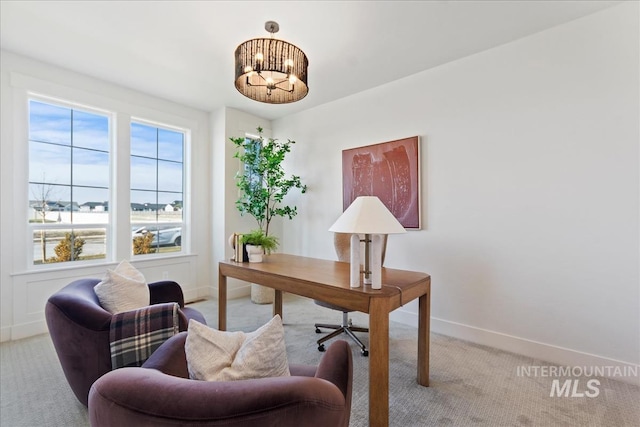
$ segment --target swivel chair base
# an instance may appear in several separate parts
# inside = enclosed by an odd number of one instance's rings
[[[321,333],[320,328],[331,329],[335,329],[335,331],[323,337],[317,341],[319,351],[323,352],[325,349],[324,342],[345,332],[361,349],[362,356],[367,357],[369,353],[365,346],[353,332],[369,332],[368,328],[357,327],[353,326],[351,321],[348,317],[348,312],[343,312],[342,325],[315,323],[316,333]]]

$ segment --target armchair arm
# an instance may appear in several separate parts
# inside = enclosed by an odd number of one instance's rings
[[[182,309],[184,306],[184,298],[182,290],[179,284],[174,281],[159,281],[159,282],[148,283],[150,294],[150,303],[151,305],[170,302],[177,302]]]
[[[175,335],[169,339],[152,354],[142,366],[144,368],[157,370],[169,375],[181,378],[188,379],[189,377],[185,349],[185,345],[187,332],[182,332]]]
[[[241,426],[258,425],[301,426],[348,426],[348,411],[350,406],[338,388],[331,383],[317,378],[301,377],[281,377],[222,382],[197,381],[170,376],[154,369],[136,368],[122,368],[106,374],[94,383],[89,393],[89,416],[92,425],[104,427],[126,425],[146,426],[195,424],[199,426],[228,425]]]
[[[340,390],[347,402],[351,402],[352,385],[353,365],[351,349],[348,343],[343,340],[336,340],[330,346],[322,358],[317,369],[315,377],[329,381],[333,384]]]
[[[111,320],[112,314],[103,308],[102,308],[94,291],[93,287],[101,281],[98,279],[81,279],[73,282],[54,294],[48,300],[45,309],[47,323],[60,316],[67,319],[73,323],[92,331],[108,331]],[[49,329],[52,330],[52,325],[49,325]]]

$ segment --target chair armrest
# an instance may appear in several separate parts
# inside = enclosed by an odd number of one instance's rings
[[[179,284],[174,281],[159,281],[159,282],[148,283],[150,294],[150,303],[151,305],[170,302],[177,302],[182,309],[184,306],[184,298],[182,290]]]
[[[301,377],[281,377],[222,382],[197,381],[170,376],[154,369],[138,368],[122,368],[106,374],[94,383],[89,394],[89,415],[91,424],[103,427],[125,425],[148,426],[163,424],[170,425],[194,424],[201,425],[222,425],[231,421],[236,425],[304,425],[308,427],[344,425],[345,412],[349,406],[338,388],[329,382],[317,378]]]
[[[74,323],[84,328],[94,331],[108,331],[110,325],[112,314],[103,308],[101,306],[93,288],[101,280],[95,279],[81,279],[73,282],[54,294],[48,299],[45,310],[46,317],[48,322],[58,316],[62,316]],[[48,325],[51,331],[52,326]]]
[[[350,402],[351,400],[352,385],[353,365],[351,349],[348,343],[343,340],[337,340],[332,343],[323,356],[318,366],[315,377],[327,380],[335,385],[342,393],[345,398]]]
[[[188,369],[185,350],[185,344],[187,336],[187,332],[182,332],[175,335],[163,343],[145,362],[142,366],[143,368],[154,369],[169,375],[181,378],[188,379],[189,377]]]
[[[289,368],[291,376],[298,376],[315,377],[317,370],[317,366],[309,365],[289,364]]]

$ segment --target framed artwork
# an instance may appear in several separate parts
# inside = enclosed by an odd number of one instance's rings
[[[419,136],[350,149],[342,150],[343,198],[343,210],[347,209],[358,196],[377,196],[405,228],[416,229],[421,228],[420,201],[420,171]]]

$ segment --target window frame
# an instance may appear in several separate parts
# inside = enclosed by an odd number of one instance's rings
[[[183,244],[180,252],[154,254],[137,256],[136,260],[142,262],[165,259],[193,257],[193,244],[190,231],[193,213],[190,204],[193,168],[198,166],[192,155],[192,138],[200,132],[198,119],[185,117],[170,109],[164,110],[151,107],[143,99],[138,103],[116,99],[102,94],[62,85],[16,72],[10,72],[13,95],[13,136],[22,148],[13,150],[14,176],[15,183],[12,190],[13,207],[10,211],[16,225],[13,232],[14,250],[18,254],[14,259],[13,275],[71,270],[111,265],[117,260],[133,260],[131,238],[129,173],[130,163],[130,122],[134,121],[156,125],[173,130],[179,130],[184,133],[183,158],[183,200],[182,227],[183,238],[188,245]],[[86,111],[111,115],[110,156],[110,182],[109,231],[105,258],[75,262],[67,262],[43,264],[34,264],[33,228],[28,224],[29,206],[29,99],[74,107]],[[118,193],[115,188],[126,188]],[[99,224],[102,229],[106,224]]]
[[[191,138],[191,129],[142,118],[137,116],[131,116],[129,122],[129,130],[134,123],[155,128],[169,131],[182,133],[183,137],[182,148],[182,218],[180,222],[160,221],[153,223],[140,221],[136,221],[135,224],[142,224],[153,225],[157,227],[172,226],[170,225],[180,224],[181,232],[181,241],[180,250],[167,252],[158,252],[147,254],[134,254],[133,239],[131,239],[130,246],[130,256],[132,260],[154,259],[175,256],[190,255],[191,241],[188,224],[190,201],[188,195],[188,175],[187,171],[190,166],[188,163],[188,156]],[[129,199],[129,226],[130,234],[133,234],[133,227],[134,223],[131,219],[131,201],[130,197],[132,191],[140,191],[131,188],[131,179],[129,179],[129,187],[128,191]],[[129,145],[128,150],[129,159],[134,156],[131,152],[131,148]],[[129,175],[131,172],[131,165],[129,162]],[[156,157],[154,161],[164,160]],[[155,193],[161,192],[157,187]]]
[[[27,246],[27,270],[44,270],[67,267],[82,267],[97,264],[109,263],[113,261],[113,213],[111,208],[107,212],[107,223],[95,223],[77,224],[73,223],[61,224],[42,224],[28,221],[31,182],[29,178],[29,171],[31,166],[30,149],[30,104],[32,100],[38,102],[91,114],[106,116],[108,120],[108,127],[109,185],[107,189],[109,197],[108,203],[111,207],[114,195],[113,184],[113,170],[115,139],[116,130],[115,126],[116,118],[116,112],[67,100],[52,97],[33,92],[26,91],[26,168],[27,172],[26,179],[26,214],[21,221],[26,222]],[[35,233],[41,230],[67,230],[65,229],[78,230],[105,229],[105,257],[91,260],[72,261],[48,263],[44,262],[36,264],[34,254],[35,248],[33,242]],[[67,187],[74,187],[72,183]],[[68,146],[73,149],[73,145]]]

